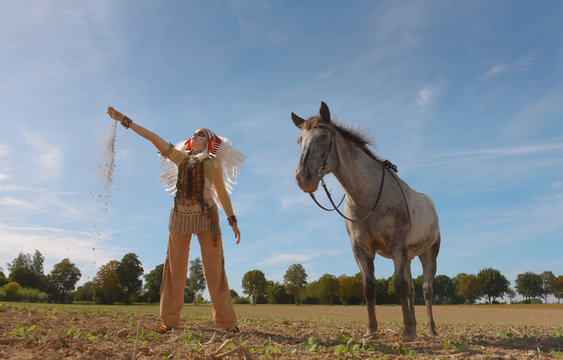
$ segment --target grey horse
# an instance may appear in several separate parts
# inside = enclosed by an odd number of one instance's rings
[[[346,228],[355,258],[361,272],[368,317],[368,328],[364,338],[376,339],[377,323],[375,311],[376,291],[374,269],[374,258],[376,253],[384,257],[393,259],[394,264],[394,287],[401,301],[404,325],[403,341],[411,341],[417,338],[413,282],[411,272],[411,260],[418,255],[423,269],[423,293],[426,305],[429,335],[437,335],[432,312],[433,281],[436,271],[436,260],[441,242],[437,213],[433,201],[426,195],[412,189],[394,173],[394,165],[377,157],[367,146],[371,143],[363,134],[333,122],[327,105],[322,101],[319,114],[306,120],[292,113],[292,121],[302,132],[298,141],[301,153],[299,163],[295,173],[297,184],[305,192],[313,194],[325,174],[333,173],[344,189],[345,199],[344,213]]]

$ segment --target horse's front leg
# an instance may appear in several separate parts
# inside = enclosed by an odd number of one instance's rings
[[[365,298],[368,316],[368,329],[364,336],[365,339],[375,339],[378,325],[377,322],[375,310],[376,296],[376,287],[374,271],[374,257],[375,253],[371,253],[364,247],[358,244],[353,241],[352,244],[354,255],[361,272],[363,287],[364,298]]]

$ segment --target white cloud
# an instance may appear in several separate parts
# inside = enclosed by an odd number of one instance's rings
[[[0,173],[0,181],[7,179],[9,176],[5,174]]]
[[[33,133],[25,129],[22,133],[26,142],[31,148],[36,155],[37,156],[32,158],[36,159],[36,170],[35,175],[41,179],[59,177],[61,174],[64,161],[63,153],[61,147],[48,143],[45,135]]]
[[[308,261],[313,259],[317,256],[313,255],[293,254],[278,253],[273,255],[267,259],[256,264],[259,265],[270,265],[284,263],[292,263]]]
[[[438,156],[461,156],[484,155],[526,155],[549,152],[558,150],[563,149],[563,143],[554,143],[552,144],[526,145],[525,146],[513,147],[497,148],[477,150],[473,150],[461,152],[450,152],[446,153],[438,154]]]
[[[533,239],[539,244],[542,237],[560,233],[563,228],[560,219],[560,215],[563,211],[563,196],[553,196],[533,199],[528,206],[516,208],[483,208],[478,211],[466,211],[450,214],[447,224],[442,230],[444,237],[449,239],[446,246],[456,253],[467,253],[467,244],[471,244],[474,255],[484,256],[492,248],[500,248],[507,245],[512,246],[529,243]]]
[[[16,185],[11,184],[7,185],[0,184],[0,190],[5,191],[26,191],[29,189],[27,188],[22,186]],[[7,174],[6,177],[8,177]]]
[[[4,206],[9,207],[13,210],[14,207],[20,207],[24,208],[31,209],[35,208],[31,203],[18,199],[10,197],[3,197],[5,198],[0,198],[0,206]]]
[[[25,219],[32,219],[36,225],[39,220],[38,217],[48,215],[54,221],[77,221],[88,220],[91,216],[90,212],[93,205],[91,202],[86,206],[82,203],[74,197],[82,195],[80,193],[70,192],[57,193],[48,189],[28,187],[19,187],[11,185],[5,186],[0,186],[0,190],[14,192],[21,192],[14,196],[8,196],[0,197],[0,216],[4,219],[12,218],[21,221]]]
[[[557,87],[546,91],[538,95],[538,99],[531,102],[522,108],[517,115],[508,122],[504,127],[505,134],[513,137],[517,136],[528,135],[539,130],[547,129],[554,124],[559,124],[561,113],[563,110],[563,103],[561,100],[563,97],[563,88]]]
[[[507,72],[509,71],[509,67],[507,65],[501,64],[493,67],[483,75],[482,74],[481,78],[486,79],[496,76],[502,73]]]
[[[0,236],[3,245],[0,249],[0,258],[3,263],[9,263],[19,252],[32,253],[37,249],[44,255],[46,265],[58,263],[64,258],[68,258],[80,268],[83,274],[82,279],[94,276],[98,266],[118,257],[124,250],[103,245],[106,239],[101,234],[97,235],[84,231],[76,231],[50,227],[36,227],[30,226],[18,227],[0,223]],[[45,267],[46,272],[50,271]]]
[[[321,80],[328,79],[334,76],[335,74],[335,73],[334,69],[330,69],[321,72],[316,75],[317,80]]]
[[[430,22],[429,17],[429,12],[432,9],[421,2],[408,2],[404,3],[393,2],[385,4],[386,8],[382,9],[382,11],[377,13],[377,35],[379,40],[388,44],[392,47],[403,49],[404,48],[410,48],[416,46],[422,42],[422,32]]]
[[[468,193],[494,192],[498,190],[507,191],[507,190],[516,191],[542,177],[552,182],[560,180],[558,176],[553,171],[563,166],[563,143],[558,142],[488,148],[470,149],[463,151],[450,151],[427,155],[419,161],[403,168],[415,176],[421,176],[421,172],[429,171],[426,176],[436,179],[440,177],[452,186],[441,189],[434,189],[439,193],[446,191],[451,191],[459,195]],[[426,190],[429,191],[435,186],[428,184]]]
[[[489,69],[488,71],[479,77],[479,78],[484,80],[488,80],[504,73],[517,71],[525,69],[527,66],[535,60],[535,57],[529,56],[509,64],[498,64]]]
[[[6,145],[0,144],[0,157],[7,156],[9,153],[11,149],[10,147]]]
[[[437,99],[441,94],[443,88],[445,84],[445,80],[437,80],[434,84],[425,86],[418,91],[417,96],[415,101],[419,109],[419,113],[423,113],[429,105],[435,103]]]
[[[302,208],[302,207],[310,205],[311,201],[312,201],[308,195],[304,193],[300,194],[293,195],[284,195],[284,196],[280,198],[281,209],[282,211],[286,210],[295,206]]]

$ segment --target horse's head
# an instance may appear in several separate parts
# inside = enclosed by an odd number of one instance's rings
[[[301,153],[299,163],[295,173],[297,184],[304,192],[313,192],[317,189],[320,179],[324,174],[332,172],[336,167],[337,161],[335,131],[334,126],[331,121],[329,108],[323,101],[321,103],[319,114],[306,120],[292,113],[291,115],[294,123],[302,132],[298,140]]]

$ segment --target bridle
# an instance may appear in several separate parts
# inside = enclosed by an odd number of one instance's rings
[[[313,192],[309,192],[309,194],[316,204],[322,209],[326,211],[336,211],[341,216],[347,220],[353,222],[363,222],[371,215],[376,208],[381,197],[384,183],[386,170],[389,170],[398,184],[404,199],[407,211],[409,226],[411,226],[410,210],[406,198],[405,194],[395,174],[398,171],[397,166],[392,163],[388,160],[375,160],[382,165],[382,172],[379,190],[375,202],[367,214],[362,219],[351,219],[345,215],[338,209],[344,200],[346,195],[344,195],[338,205],[335,204],[324,180],[324,176],[326,173],[326,167],[328,159],[334,143],[334,130],[327,126],[316,126],[313,128],[320,128],[328,130],[330,137],[329,147],[319,170],[318,177],[325,192],[333,207],[332,209],[326,208],[319,203],[315,197]],[[337,155],[338,157],[338,150],[334,144]]]

